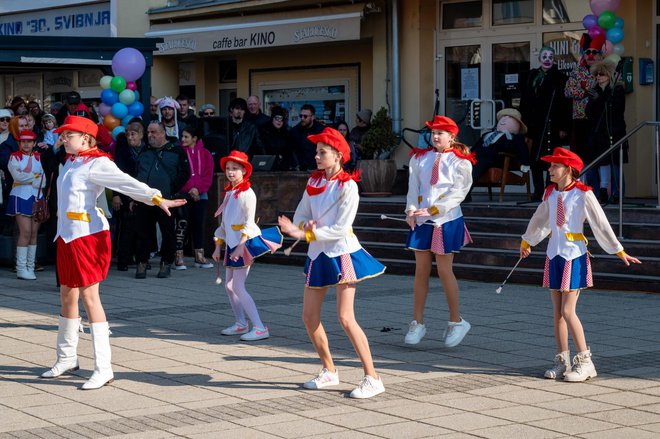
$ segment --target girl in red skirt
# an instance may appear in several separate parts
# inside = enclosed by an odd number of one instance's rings
[[[63,144],[68,157],[57,181],[58,198],[57,249],[57,270],[60,282],[61,311],[57,341],[57,361],[51,369],[42,374],[42,378],[53,378],[80,368],[76,352],[80,323],[78,300],[82,299],[90,323],[95,363],[93,375],[81,388],[86,390],[99,388],[113,381],[108,322],[99,296],[99,283],[107,277],[111,256],[109,225],[102,211],[96,207],[96,200],[106,187],[149,205],[157,205],[169,215],[169,209],[185,204],[185,200],[171,200],[163,199],[160,192],[120,171],[108,155],[97,148],[96,141],[98,126],[85,117],[68,116],[64,124],[54,132],[61,134],[57,144]]]

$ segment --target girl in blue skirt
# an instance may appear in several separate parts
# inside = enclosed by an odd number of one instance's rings
[[[216,230],[214,236],[216,247],[212,256],[215,261],[220,262],[221,245],[226,244],[224,263],[226,270],[225,288],[228,295],[235,320],[233,325],[221,331],[222,335],[241,335],[240,339],[244,341],[254,341],[269,338],[269,330],[262,322],[254,301],[246,288],[245,283],[254,259],[267,253],[276,251],[282,244],[283,238],[277,227],[262,230],[255,224],[256,196],[250,185],[249,178],[252,172],[252,166],[246,154],[238,151],[232,151],[229,155],[221,159],[221,167],[228,181],[225,190],[223,202],[216,212],[216,217],[222,214],[221,224]],[[249,328],[246,316],[252,322],[252,329]]]
[[[355,319],[354,310],[354,300],[357,282],[382,274],[386,268],[365,251],[352,231],[352,224],[357,213],[359,199],[356,174],[349,174],[341,168],[350,158],[350,148],[344,137],[336,129],[326,128],[319,134],[308,136],[309,140],[317,144],[315,157],[318,169],[312,174],[303,197],[296,210],[293,222],[284,216],[279,217],[279,224],[283,232],[297,239],[304,239],[309,243],[308,256],[305,266],[306,283],[303,305],[303,319],[309,336],[322,362],[322,368],[317,376],[302,385],[309,389],[318,389],[339,384],[339,378],[329,348],[327,336],[321,321],[321,307],[328,288],[335,285],[336,289],[338,320],[349,338],[362,364],[365,376],[356,388],[349,395],[354,398],[369,398],[384,392],[384,386],[374,367],[367,337]]]
[[[453,120],[444,116],[435,116],[432,122],[425,122],[431,132],[432,148],[414,150],[409,166],[409,188],[407,196],[406,220],[411,228],[406,245],[407,249],[414,250],[416,265],[414,287],[413,319],[403,342],[409,344],[418,344],[427,332],[423,317],[434,255],[439,278],[443,287],[449,310],[449,319],[444,339],[445,346],[453,347],[459,344],[470,329],[470,324],[460,316],[458,283],[452,269],[454,253],[459,251],[463,245],[472,241],[465,225],[460,205],[468,193],[472,184],[471,172],[475,159],[466,146],[456,141],[459,128]]]
[[[627,255],[611,228],[603,210],[590,187],[584,185],[577,179],[584,164],[578,155],[558,146],[551,155],[541,157],[542,161],[551,163],[549,173],[552,184],[546,188],[542,202],[535,212],[521,241],[520,258],[527,258],[531,252],[531,247],[536,245],[549,235],[543,285],[550,289],[553,306],[554,328],[557,350],[553,368],[546,370],[544,376],[551,379],[563,378],[567,382],[582,382],[597,375],[585,337],[583,327],[576,313],[576,305],[581,289],[593,286],[592,271],[583,229],[585,220],[589,222],[590,227],[601,248],[610,254],[615,254],[627,265],[641,262],[636,258]],[[568,336],[569,330],[578,353],[573,359],[573,366],[571,370]]]

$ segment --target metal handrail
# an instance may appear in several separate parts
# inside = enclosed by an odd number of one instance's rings
[[[604,158],[611,154],[615,149],[619,148],[619,204],[619,239],[623,239],[623,150],[623,146],[625,142],[642,128],[646,126],[655,126],[656,178],[656,186],[659,185],[658,181],[660,178],[660,121],[643,121],[634,128],[623,137],[616,142],[604,152],[590,163],[585,166],[580,174],[580,178],[588,171]],[[660,208],[660,187],[657,187],[657,201],[656,208]]]

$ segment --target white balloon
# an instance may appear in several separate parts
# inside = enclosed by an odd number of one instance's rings
[[[100,80],[100,85],[102,89],[109,89],[111,85],[111,82],[113,78],[112,76],[106,75],[107,76],[103,76]]]
[[[623,55],[625,50],[624,45],[619,43],[619,44],[614,45],[613,50],[614,54],[616,54],[620,56]]]

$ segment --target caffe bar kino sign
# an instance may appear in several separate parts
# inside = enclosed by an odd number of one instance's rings
[[[257,23],[238,28],[224,29],[220,26],[213,28],[196,28],[194,33],[186,30],[176,31],[159,31],[155,30],[147,33],[147,37],[163,37],[165,42],[158,44],[158,54],[179,54],[195,52],[212,52],[273,47],[359,39],[360,35],[359,16],[357,19],[315,20],[310,22],[298,23],[277,24],[271,21],[269,26],[263,26]]]

